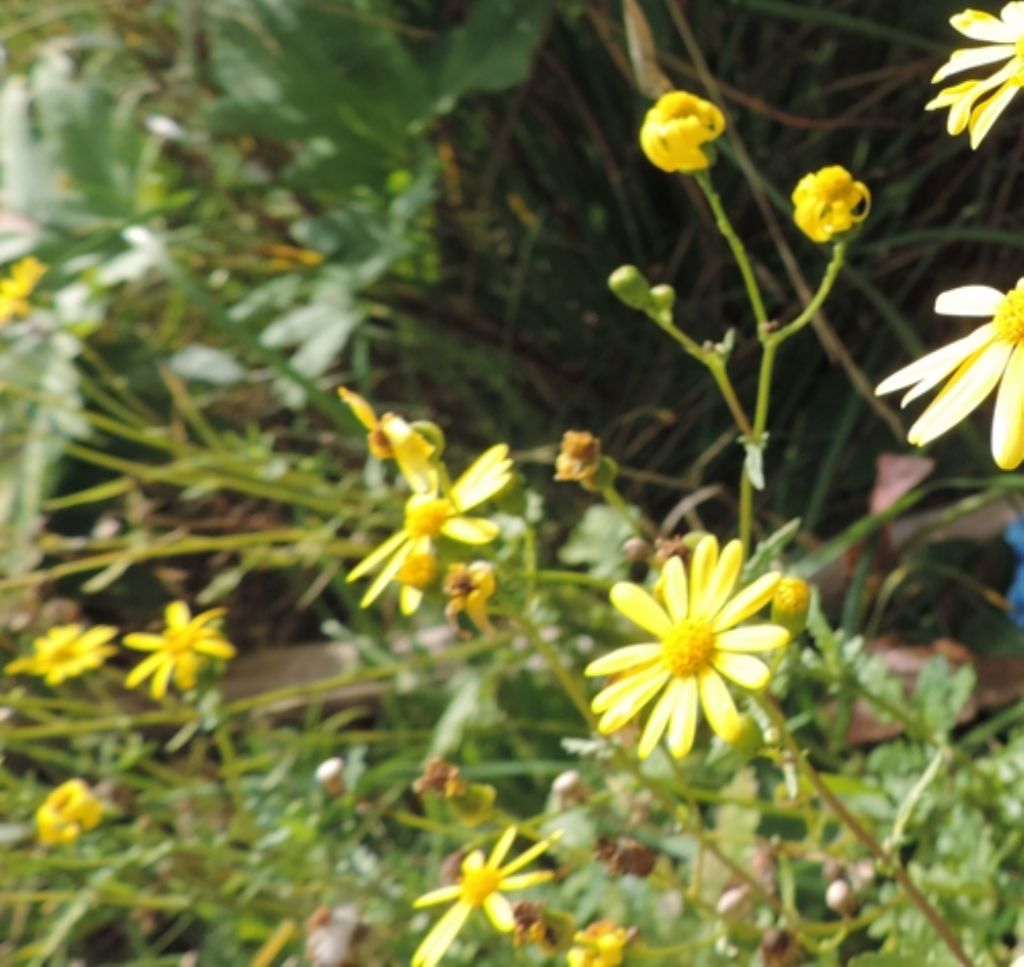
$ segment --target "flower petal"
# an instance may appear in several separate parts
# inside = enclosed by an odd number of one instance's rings
[[[923,445],[930,442],[965,418],[990,394],[1002,375],[1012,349],[1011,343],[1000,340],[992,343],[965,360],[949,380],[943,389],[911,427],[907,439],[915,445]]]
[[[500,530],[497,524],[485,518],[455,517],[449,519],[442,525],[441,533],[451,539],[462,543],[474,545],[486,544],[494,540],[499,535]]]
[[[740,591],[717,613],[712,623],[712,629],[716,634],[724,631],[745,620],[767,605],[772,599],[781,577],[778,572],[770,572],[762,576]]]
[[[598,723],[598,730],[605,735],[618,730],[635,717],[663,686],[664,678],[656,677],[645,681],[633,691],[626,694],[614,705],[604,713]]]
[[[416,899],[413,903],[414,908],[422,908],[451,901],[458,898],[461,893],[461,887],[458,883],[454,885],[446,886],[430,891]]]
[[[508,457],[509,449],[506,444],[498,444],[485,451],[460,477],[452,486],[449,495],[459,510],[464,511],[472,508],[492,497],[505,487],[511,479],[511,461]]]
[[[997,465],[1003,470],[1014,470],[1024,459],[1024,344],[1017,344],[1003,375],[997,396],[993,418],[991,440],[992,452]]]
[[[506,892],[514,892],[551,881],[554,876],[554,872],[549,870],[538,871],[503,877],[498,888]]]
[[[689,614],[693,616],[705,614],[704,600],[705,594],[715,570],[718,559],[718,542],[714,535],[709,534],[701,538],[695,549],[690,562]]]
[[[692,748],[696,731],[698,714],[698,685],[696,677],[689,677],[672,684],[675,694],[672,717],[669,724],[667,741],[671,754],[677,758],[682,758],[688,754]]]
[[[662,596],[672,623],[677,623],[685,619],[688,614],[688,604],[687,583],[684,565],[679,557],[673,555],[664,565],[661,576],[664,583]]]
[[[174,660],[164,655],[165,659],[161,665],[157,668],[152,681],[150,690],[153,698],[158,700],[163,698],[166,694],[171,676],[176,670],[177,666]]]
[[[413,955],[410,967],[436,967],[445,954],[464,924],[472,909],[471,905],[463,901],[459,901],[452,906],[437,922],[421,943]]]
[[[618,582],[611,588],[610,599],[615,608],[640,627],[660,638],[667,634],[672,629],[672,622],[667,613],[650,594],[638,585],[627,582]]]
[[[627,646],[617,649],[588,664],[584,670],[584,674],[589,677],[595,677],[616,674],[637,666],[643,666],[660,657],[662,653],[662,648],[660,644],[648,643],[641,643]]]
[[[355,566],[348,574],[346,580],[352,582],[358,579],[376,568],[398,549],[403,543],[409,540],[409,536],[402,530],[393,535],[380,545]]]
[[[638,747],[638,755],[640,759],[645,759],[652,753],[664,734],[673,710],[676,686],[680,684],[680,679],[676,678],[665,691],[652,710],[643,731]]]
[[[750,690],[756,691],[762,688],[768,683],[770,676],[768,668],[760,659],[747,654],[722,652],[715,655],[712,660],[713,667],[727,678],[739,685]]]
[[[167,605],[165,609],[165,622],[168,628],[176,630],[186,627],[189,623],[191,619],[191,615],[190,610],[184,602],[176,601]]]
[[[1014,47],[1010,44],[999,44],[974,48],[959,49],[952,52],[949,60],[931,77],[932,83],[938,83],[959,72],[1009,58],[1014,55]]]
[[[875,394],[881,395],[925,382],[928,388],[937,384],[972,354],[991,342],[994,336],[994,324],[987,323],[975,330],[969,335],[930,353],[886,378],[876,387]],[[909,402],[909,397],[902,402]],[[916,389],[913,394],[919,395]]]
[[[709,668],[701,672],[699,678],[700,699],[706,716],[713,730],[725,741],[732,742],[738,737],[741,729],[739,716],[733,699],[723,680],[717,672]]]
[[[950,19],[950,24],[960,33],[974,40],[1013,44],[1017,38],[1015,29],[987,12],[973,9],[968,9],[954,15]]]
[[[1005,297],[1005,293],[992,287],[983,285],[967,285],[944,291],[937,296],[934,307],[936,314],[967,317],[992,317],[999,305]]]
[[[495,929],[504,933],[512,931],[515,926],[515,919],[510,902],[501,893],[493,892],[484,899],[483,906],[485,912]]]
[[[649,667],[622,677],[614,681],[599,692],[592,701],[591,707],[594,712],[600,714],[617,704],[627,695],[635,690],[642,690],[650,680],[661,677],[663,685],[671,673],[658,661]]]
[[[199,639],[194,643],[193,650],[197,653],[224,660],[229,660],[235,657],[236,653],[236,649],[228,642],[221,638],[209,637]]]
[[[529,864],[549,849],[552,844],[552,839],[544,839],[534,844],[514,859],[500,868],[502,877],[499,888],[510,891],[521,887],[510,886],[517,878],[512,875]],[[530,876],[538,874],[524,874]]]
[[[403,585],[401,589],[399,598],[400,602],[400,609],[402,614],[408,616],[414,613],[419,607],[423,597],[423,593],[421,589],[408,585]]]
[[[711,618],[717,615],[728,599],[737,581],[743,562],[743,548],[740,540],[734,540],[727,543],[722,550],[716,566],[707,586],[701,608],[700,616]]]
[[[720,652],[752,653],[770,651],[786,646],[790,639],[790,634],[785,628],[774,624],[763,624],[739,627],[716,635],[716,648]]]
[[[169,660],[166,655],[160,652],[155,652],[144,659],[129,672],[125,679],[125,687],[134,688],[157,670],[163,664]]]
[[[158,651],[163,649],[165,645],[165,636],[156,634],[138,632],[125,635],[123,642],[124,646],[135,650],[146,651]]]
[[[1002,112],[1007,108],[1020,88],[1015,84],[1007,83],[992,97],[983,103],[979,103],[972,111],[968,124],[971,147],[975,150],[980,144]]]
[[[512,845],[518,833],[517,827],[511,825],[503,832],[501,836],[495,844],[485,864],[488,869],[498,869]]]
[[[366,608],[382,593],[384,589],[396,576],[402,565],[412,552],[413,542],[407,542],[401,545],[381,571],[377,574],[364,594],[360,602],[360,607]]]

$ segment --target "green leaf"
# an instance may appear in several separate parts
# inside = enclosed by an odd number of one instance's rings
[[[571,566],[584,566],[593,577],[612,580],[627,577],[627,564],[622,553],[622,545],[633,533],[631,526],[613,509],[604,505],[595,505],[587,509],[583,517],[559,552],[560,561]]]
[[[745,451],[744,472],[756,490],[763,490],[765,486],[763,463],[764,452],[767,441],[767,434],[763,434],[760,443],[754,443],[744,438],[740,439]]]
[[[757,544],[750,556],[744,568],[744,580],[751,581],[767,571],[771,567],[773,562],[799,533],[801,518],[794,518],[788,522]]]

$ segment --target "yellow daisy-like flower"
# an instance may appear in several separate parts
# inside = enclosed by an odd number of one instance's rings
[[[1024,82],[1024,2],[1011,2],[1003,6],[999,19],[984,11],[969,9],[955,15],[949,21],[955,29],[970,39],[985,42],[983,46],[955,50],[947,63],[942,66],[932,78],[934,84],[965,70],[1004,61],[1003,66],[984,80],[967,80],[943,89],[925,106],[927,110],[949,108],[947,131],[955,136],[969,129],[971,148],[977,148],[1000,115],[1008,106]]]
[[[78,839],[82,832],[95,828],[102,818],[102,805],[82,779],[73,779],[64,783],[52,791],[36,812],[37,835],[40,842],[49,845],[71,843]]]
[[[124,645],[135,650],[153,652],[128,673],[125,681],[126,687],[133,688],[152,675],[150,690],[155,699],[163,699],[173,674],[176,686],[183,691],[193,688],[196,683],[197,671],[203,656],[229,661],[236,654],[235,649],[225,638],[219,628],[219,623],[225,612],[224,608],[211,609],[192,617],[188,606],[182,602],[173,602],[165,608],[165,629],[161,634],[133,633],[124,637]]]
[[[483,851],[475,850],[468,854],[461,864],[461,873],[456,884],[431,891],[414,901],[414,907],[421,908],[456,901],[437,922],[421,943],[412,958],[412,967],[436,967],[474,909],[481,906],[497,931],[505,933],[514,931],[515,921],[511,904],[502,892],[518,891],[549,881],[554,874],[549,871],[518,873],[551,846],[552,840],[545,840],[534,845],[509,863],[502,864],[517,835],[517,828],[509,827],[500,837],[485,862]]]
[[[465,516],[465,512],[481,504],[501,491],[511,481],[511,466],[507,445],[498,444],[485,451],[455,483],[442,495],[435,473],[433,487],[427,492],[416,492],[406,501],[404,527],[363,559],[346,577],[350,583],[377,569],[381,568],[360,602],[362,607],[368,607],[398,574],[410,557],[433,557],[435,539],[441,536],[466,544],[476,545],[488,543],[496,538],[499,532],[498,526],[488,519]],[[418,608],[422,598],[422,590],[411,583],[403,583],[400,599],[403,614],[411,614]]]
[[[337,392],[367,431],[368,448],[373,456],[380,460],[394,459],[398,465],[401,473],[415,492],[426,492],[435,486],[436,472],[431,459],[436,448],[402,418],[392,413],[387,413],[378,420],[374,409],[363,397],[341,386]]]
[[[53,627],[43,636],[36,638],[33,643],[33,654],[15,660],[5,665],[6,674],[24,674],[43,677],[47,685],[56,686],[64,681],[100,667],[118,649],[108,643],[117,635],[117,629],[109,626],[97,626],[86,630],[78,623]]]
[[[910,388],[901,401],[902,407],[945,380],[946,384],[908,431],[908,442],[922,446],[932,441],[969,415],[998,386],[991,433],[991,448],[996,464],[1004,470],[1013,470],[1024,461],[1024,281],[1022,277],[1015,288],[1006,293],[984,285],[969,285],[940,293],[934,305],[938,314],[992,318],[966,336],[929,354],[885,379],[876,389],[877,395]]]
[[[592,709],[601,716],[597,726],[603,734],[613,733],[631,721],[659,692],[663,692],[649,716],[637,749],[641,759],[650,755],[667,730],[668,750],[679,759],[693,747],[700,703],[713,730],[726,741],[733,742],[741,732],[741,718],[722,676],[750,690],[762,689],[769,680],[769,668],[753,654],[775,650],[785,646],[791,637],[784,627],[769,623],[736,627],[771,601],[781,576],[772,571],[732,596],[743,564],[742,544],[737,539],[727,543],[720,553],[717,539],[707,534],[696,544],[687,574],[680,557],[669,558],[661,575],[663,605],[638,585],[622,581],[613,586],[610,597],[616,609],[657,638],[656,642],[628,645],[592,662],[585,670],[587,676],[616,676],[593,700]]]
[[[577,945],[568,952],[567,959],[568,967],[620,967],[624,958],[624,949],[631,939],[631,932],[607,920],[600,920],[590,925],[586,929],[575,934],[574,940]]]
[[[834,165],[824,167],[817,171],[804,175],[795,187],[791,197],[794,208],[794,221],[803,232],[816,243],[828,242],[849,231],[864,220],[870,212],[871,198],[870,191],[864,183],[853,179],[852,175],[842,166]]]
[[[662,96],[647,112],[640,133],[640,144],[648,159],[659,168],[667,172],[679,171],[687,173],[703,170],[709,167],[714,157],[704,147],[719,137],[725,129],[725,120],[720,110],[712,103],[688,92],[674,91]]]
[[[32,255],[14,263],[8,277],[0,280],[0,324],[27,315],[31,308],[28,298],[48,268]]]

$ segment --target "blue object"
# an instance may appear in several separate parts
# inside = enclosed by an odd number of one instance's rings
[[[1003,532],[1004,539],[1014,552],[1016,559],[1015,567],[1011,583],[1006,595],[1010,607],[1009,614],[1010,620],[1019,628],[1024,629],[1024,516],[1012,522]]]

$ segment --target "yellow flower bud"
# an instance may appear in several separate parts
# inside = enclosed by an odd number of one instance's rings
[[[654,165],[667,172],[679,171],[689,173],[707,169],[714,159],[713,152],[705,148],[721,135],[725,128],[724,116],[714,104],[688,92],[674,91],[662,96],[647,113],[640,134],[640,142],[645,155]]]
[[[799,182],[792,193],[795,222],[804,233],[815,242],[825,242],[832,241],[860,224],[869,214],[871,203],[870,191],[863,182],[855,181],[850,173],[841,166],[833,165],[805,175]]]
[[[82,832],[90,830],[99,824],[102,814],[102,805],[82,779],[72,779],[53,790],[36,812],[37,830],[39,841],[48,845],[71,843],[78,839]]]
[[[805,626],[810,602],[810,586],[800,578],[786,577],[779,581],[772,600],[771,622],[787,629],[794,638],[802,632]]]

